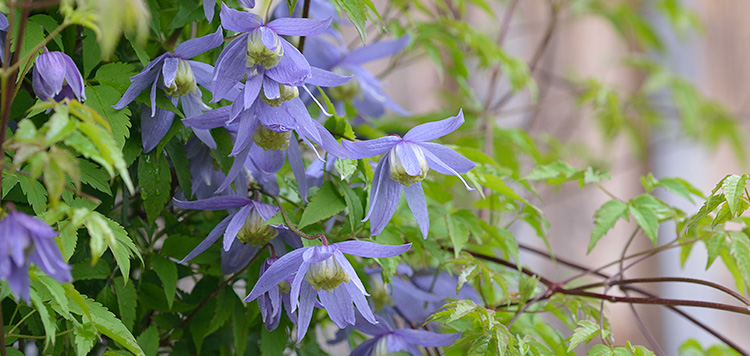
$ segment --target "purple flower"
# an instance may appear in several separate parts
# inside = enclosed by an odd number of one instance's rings
[[[220,222],[216,226],[203,241],[179,262],[184,263],[192,259],[207,249],[223,235],[222,251],[227,252],[235,252],[221,255],[223,259],[249,259],[257,252],[257,248],[271,241],[280,234],[278,228],[264,223],[278,212],[278,208],[271,205],[238,196],[220,196],[196,201],[182,201],[173,199],[174,205],[182,209],[211,210],[229,210],[239,209],[232,212]],[[302,246],[294,241],[294,237],[284,234],[280,236],[292,246]],[[235,268],[229,266],[244,265],[243,263],[226,261],[225,266],[225,272]]]
[[[426,176],[430,168],[442,174],[454,174],[462,180],[468,189],[472,190],[460,175],[474,168],[476,164],[447,147],[440,144],[425,142],[436,139],[454,131],[465,121],[461,110],[458,115],[440,121],[421,124],[408,131],[403,138],[396,135],[387,136],[372,140],[360,141],[342,141],[342,145],[352,159],[366,158],[386,153],[375,168],[372,185],[369,211],[363,221],[371,219],[371,235],[379,235],[393,215],[400,199],[401,191],[405,194],[407,202],[425,239],[429,228],[429,218],[421,182]]]
[[[49,100],[60,101],[66,98],[71,99],[75,97],[80,101],[85,100],[84,86],[83,79],[78,69],[75,64],[69,56],[61,52],[44,52],[37,57],[33,70],[32,79],[32,86],[35,93],[39,99],[44,101]]]
[[[351,356],[357,356],[384,355],[402,351],[407,352],[414,356],[419,356],[423,355],[416,346],[433,347],[447,346],[452,344],[461,337],[461,333],[456,333],[442,334],[423,330],[407,329],[397,329],[390,323],[386,319],[376,316],[379,322],[374,325],[361,318],[357,318],[357,322],[353,327],[374,337],[363,342],[351,352]]]
[[[317,37],[308,38],[308,47],[306,47],[305,55],[311,65],[325,70],[332,71],[345,75],[353,75],[355,79],[348,83],[328,90],[329,96],[339,103],[337,111],[344,111],[343,102],[352,103],[360,113],[368,117],[380,118],[387,108],[401,115],[408,115],[407,111],[402,108],[388,97],[381,89],[383,85],[376,77],[361,65],[365,63],[392,55],[403,49],[409,42],[409,37],[405,36],[396,40],[376,42],[350,51],[344,46],[337,46],[317,35]]]
[[[331,18],[335,24],[340,21],[335,7],[331,2],[324,0],[309,0],[310,5],[308,18],[320,19]],[[289,14],[289,8],[288,4],[284,2],[280,2],[274,10],[273,15],[276,18],[280,18],[291,17],[298,18],[302,17],[302,14],[304,1],[297,1],[292,14]]]
[[[57,234],[49,225],[36,218],[17,211],[10,211],[0,222],[0,279],[7,281],[15,296],[20,295],[28,304],[30,296],[28,268],[32,262],[48,275],[61,283],[71,282],[72,278],[70,271],[71,267],[64,262],[55,240]]]
[[[365,297],[367,294],[362,283],[344,254],[373,258],[393,257],[408,250],[412,244],[391,246],[362,241],[347,241],[329,245],[305,247],[289,252],[269,267],[261,277],[244,301],[252,301],[270,290],[289,277],[293,276],[290,292],[292,312],[299,306],[298,319],[298,335],[297,342],[301,341],[306,333],[312,317],[313,309],[318,299],[334,323],[341,328],[355,323],[355,315],[354,306],[370,323],[377,323]]]
[[[290,290],[292,278],[287,278],[258,297],[258,303],[261,314],[266,327],[270,331],[275,329],[278,325],[280,320],[282,304],[289,318],[296,324],[297,320],[296,316],[292,311],[291,307]],[[277,257],[270,257],[261,265],[260,272],[260,277],[264,274],[272,264],[280,259]]]
[[[322,33],[331,24],[331,19],[322,20],[281,18],[264,24],[261,18],[254,14],[231,9],[223,4],[220,16],[223,25],[226,29],[242,33],[224,49],[218,58],[213,76],[213,101],[217,102],[221,99],[234,99],[233,88],[247,75],[242,95],[245,110],[252,104],[263,86],[269,99],[279,98],[279,89],[275,88],[278,84],[290,86],[298,86],[311,76],[311,68],[307,61],[297,49],[279,35],[294,36],[310,36]]]
[[[188,60],[213,48],[220,46],[223,42],[222,28],[220,26],[214,34],[186,41],[178,46],[174,53],[164,53],[152,61],[138,74],[130,78],[132,83],[118,103],[112,107],[116,109],[122,109],[136,98],[143,91],[151,85],[150,97],[151,110],[142,110],[142,142],[145,153],[152,150],[166,134],[172,123],[174,116],[173,112],[156,107],[156,88],[160,87],[176,107],[180,103],[186,117],[197,116],[210,109],[202,101],[199,85],[205,88],[211,88],[211,75],[213,67],[204,63]],[[208,131],[202,130],[194,130],[195,134],[211,148],[216,148],[216,144]]]
[[[216,0],[204,0],[203,3],[204,14],[209,23],[212,21],[215,12]],[[255,7],[255,0],[237,0],[241,5],[246,8],[251,9]]]
[[[5,42],[9,25],[8,19],[7,18],[4,14],[0,13],[0,63],[4,63],[4,54]]]

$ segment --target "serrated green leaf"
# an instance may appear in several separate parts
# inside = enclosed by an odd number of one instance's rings
[[[742,232],[730,231],[732,232],[728,232],[730,244],[730,253],[735,260],[740,273],[743,277],[746,285],[750,285],[750,238]]]
[[[744,193],[746,181],[748,177],[747,175],[729,175],[723,180],[722,184],[722,188],[723,194],[727,202],[728,207],[732,215],[732,216],[736,216],[739,202]]]
[[[343,181],[347,181],[356,172],[358,163],[357,160],[342,159],[340,158],[334,162],[335,169],[339,172],[340,178]]]
[[[329,218],[334,215],[337,214],[346,208],[346,204],[345,201],[337,191],[333,183],[329,181],[326,181],[310,200],[303,213],[297,228],[303,228],[313,223]]]
[[[89,322],[82,324],[79,323],[74,326],[74,336],[76,351],[76,355],[81,356],[86,356],[91,350],[95,344],[98,340],[98,336],[95,327]]]
[[[594,225],[589,244],[587,253],[590,253],[597,243],[616,223],[620,219],[627,218],[628,208],[628,204],[613,199],[601,206],[594,214]]]
[[[130,135],[130,110],[127,106],[119,111],[111,107],[119,102],[122,93],[110,86],[106,85],[100,85],[98,86],[88,86],[85,88],[87,100],[86,104],[90,107],[98,112],[109,124],[112,131],[112,137],[116,143],[116,147],[121,150],[124,147],[125,141]]]
[[[105,64],[98,68],[95,75],[95,80],[101,85],[111,87],[123,94],[131,84],[130,77],[134,74],[135,66],[129,63],[117,62]]]
[[[146,356],[156,356],[158,352],[159,344],[159,336],[158,329],[155,325],[151,325],[145,330],[137,337],[137,341]]]
[[[449,214],[446,218],[446,224],[448,229],[448,233],[452,243],[454,250],[454,254],[455,258],[458,258],[462,249],[468,241],[469,235],[469,231],[466,226],[463,225],[460,220],[456,218]]]
[[[110,219],[106,218],[105,219],[114,236],[116,242],[116,246],[110,246],[117,264],[121,271],[122,275],[126,277],[124,280],[125,284],[129,281],[130,269],[130,258],[134,256],[138,258],[143,264],[143,261],[139,251],[126,231],[120,224]]]
[[[600,329],[598,325],[590,321],[586,320],[578,321],[578,327],[574,331],[573,335],[571,336],[567,352],[572,352],[573,349],[583,342],[588,342],[599,333]]]
[[[45,348],[47,348],[50,344],[54,344],[54,336],[56,332],[56,328],[55,317],[49,310],[47,304],[42,300],[37,292],[34,288],[30,288],[30,298],[34,306],[37,311],[42,322],[43,327],[45,332]]]
[[[90,186],[106,194],[111,196],[112,194],[109,182],[109,176],[106,171],[86,160],[80,159],[79,158],[78,163],[81,175],[81,182]]]
[[[361,221],[364,216],[364,211],[362,202],[360,198],[354,190],[346,184],[344,182],[341,187],[346,205],[348,209],[347,220],[349,222],[350,226],[352,232],[357,231],[361,227],[363,223]]]
[[[166,158],[159,152],[153,151],[143,155],[139,158],[138,173],[139,186],[141,187],[141,195],[149,224],[153,224],[156,219],[171,199],[171,173],[169,164]]]
[[[162,282],[162,287],[164,290],[167,303],[169,308],[171,309],[173,304],[176,292],[176,285],[178,277],[177,268],[174,262],[157,255],[153,255],[151,261],[152,268]]]
[[[24,175],[16,175],[22,191],[26,197],[27,200],[36,214],[40,214],[46,210],[47,198],[47,193],[43,185],[38,181],[30,178]]]
[[[69,312],[68,301],[65,289],[60,283],[48,276],[43,274],[37,275],[34,272],[33,277],[40,282],[39,284],[43,286],[50,294],[55,301],[60,307],[61,315],[68,319],[72,318]],[[30,271],[31,276],[33,272]]]
[[[192,195],[192,182],[191,180],[192,176],[189,169],[190,163],[187,158],[185,148],[179,140],[170,140],[166,146],[166,150],[169,157],[173,164],[180,188],[187,195]]]
[[[126,284],[123,278],[120,276],[113,280],[113,285],[115,289],[115,293],[117,297],[118,307],[120,314],[120,318],[125,326],[132,332],[136,319],[136,310],[138,298],[133,282]]]
[[[109,265],[105,263],[98,263],[92,267],[90,263],[85,261],[81,261],[73,265],[73,268],[71,272],[75,281],[98,279],[108,279],[111,273]]]
[[[94,325],[99,332],[105,335],[124,347],[137,356],[146,356],[138,344],[134,337],[121,321],[105,307],[101,304],[87,297],[82,297],[89,312]],[[77,304],[71,304],[71,311],[75,312],[80,315],[85,315],[84,310]]]
[[[362,41],[366,43],[366,26],[365,22],[367,18],[368,10],[367,0],[335,0],[335,4],[345,13],[346,13],[350,20],[357,30]]]
[[[657,245],[659,220],[658,216],[658,201],[650,195],[646,195],[644,194],[631,201],[629,209],[630,213],[644,232],[647,235],[654,245]]]

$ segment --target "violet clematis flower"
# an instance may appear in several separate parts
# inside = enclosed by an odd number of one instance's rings
[[[290,288],[293,278],[287,278],[258,297],[258,304],[266,329],[270,331],[274,330],[278,325],[280,320],[282,305],[291,321],[296,324],[297,320],[296,315],[291,310]],[[270,257],[261,265],[260,272],[260,277],[264,274],[272,264],[280,259],[277,257]]]
[[[4,54],[5,42],[9,25],[8,19],[7,18],[4,14],[0,13],[0,63],[4,63]]]
[[[69,265],[64,261],[55,241],[57,234],[49,225],[38,219],[18,211],[10,211],[0,222],[0,279],[7,281],[14,295],[19,296],[28,303],[30,298],[28,268],[32,262],[48,275],[61,283],[71,282],[72,278]]]
[[[316,302],[318,298],[334,323],[341,328],[355,323],[355,315],[354,306],[370,323],[377,323],[365,297],[369,295],[344,254],[373,258],[394,257],[408,250],[412,244],[392,246],[362,241],[347,241],[334,244],[300,248],[286,254],[268,268],[259,279],[245,301],[252,301],[270,290],[289,277],[293,276],[290,292],[292,312],[299,306],[297,343],[302,340],[308,329]]]
[[[130,78],[132,83],[118,103],[112,107],[116,109],[122,109],[136,98],[142,91],[151,86],[150,96],[151,104],[151,110],[142,110],[142,141],[144,152],[148,152],[155,147],[168,131],[174,118],[174,112],[156,107],[156,88],[160,87],[176,107],[180,103],[186,117],[197,116],[210,109],[203,103],[199,86],[206,88],[211,88],[211,74],[214,68],[207,64],[189,59],[209,50],[219,46],[223,43],[222,27],[219,27],[215,33],[202,37],[185,41],[177,47],[174,53],[164,53],[152,61],[138,74]],[[216,148],[216,144],[208,131],[202,130],[194,130],[195,134],[211,148]]]
[[[403,138],[396,135],[387,136],[372,140],[360,141],[341,141],[350,159],[367,158],[386,153],[375,168],[372,185],[369,211],[363,221],[371,219],[371,235],[379,235],[393,215],[400,199],[400,192],[403,191],[409,206],[425,239],[429,228],[429,218],[421,182],[426,176],[430,168],[442,174],[454,174],[460,178],[468,190],[474,190],[459,176],[474,168],[476,164],[447,147],[439,144],[427,142],[436,139],[454,131],[465,121],[461,110],[458,115],[440,121],[421,124],[408,131]]]
[[[442,334],[430,331],[410,329],[396,329],[392,323],[378,315],[376,317],[380,323],[374,325],[358,316],[354,327],[362,332],[373,336],[374,337],[363,342],[351,352],[350,356],[375,356],[391,354],[399,351],[403,351],[415,356],[420,356],[424,354],[415,346],[432,347],[448,346],[452,344],[461,337],[461,333],[452,333]]]
[[[408,115],[407,111],[402,108],[387,96],[381,89],[383,85],[375,76],[361,65],[365,63],[390,56],[399,52],[409,43],[410,38],[405,36],[395,40],[375,42],[350,51],[344,46],[337,46],[320,36],[307,38],[308,46],[305,51],[305,56],[311,65],[326,70],[345,75],[353,75],[355,79],[348,83],[328,90],[329,95],[337,104],[336,111],[344,112],[343,102],[352,103],[363,116],[377,118],[383,116],[387,108],[400,115]]]
[[[83,79],[78,69],[75,64],[69,56],[61,52],[44,52],[37,57],[33,70],[32,79],[33,90],[39,99],[45,101],[47,100],[60,101],[66,98],[71,99],[75,97],[80,101],[86,100]]]
[[[182,209],[211,210],[227,210],[240,209],[232,212],[220,222],[216,226],[203,241],[179,262],[184,263],[192,259],[207,249],[223,235],[222,250],[226,252],[235,249],[243,249],[242,255],[251,257],[257,252],[257,248],[269,242],[279,235],[277,227],[263,224],[278,212],[278,208],[271,205],[238,196],[220,196],[196,201],[182,201],[173,199],[174,205]],[[238,258],[234,255],[225,255],[229,258]]]
[[[320,19],[331,18],[334,23],[340,22],[340,19],[334,5],[330,1],[324,0],[309,0],[309,11],[308,18]],[[304,1],[297,1],[292,14],[289,14],[289,5],[285,2],[280,2],[273,11],[273,17],[278,18],[287,18],[285,17],[301,18],[302,16]]]
[[[247,75],[242,95],[244,109],[248,109],[253,103],[263,87],[266,97],[273,100],[280,97],[282,89],[277,85],[294,86],[300,85],[312,75],[309,63],[296,48],[280,36],[310,36],[320,34],[330,26],[331,19],[321,20],[283,18],[274,20],[265,25],[258,15],[231,9],[224,4],[220,15],[223,27],[241,34],[224,49],[217,60],[213,76],[213,102],[217,102],[221,99],[234,99],[233,88]]]
[[[209,23],[212,21],[215,12],[216,0],[203,0],[203,6],[204,14]],[[237,0],[244,8],[251,9],[255,7],[255,0]]]

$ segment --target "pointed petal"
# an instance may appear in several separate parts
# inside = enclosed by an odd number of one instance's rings
[[[277,150],[265,150],[255,145],[253,145],[250,151],[250,158],[256,167],[263,172],[275,174],[277,172],[283,167],[285,155],[285,151]]]
[[[73,61],[68,55],[64,55],[63,60],[65,68],[65,79],[73,91],[73,92],[79,100],[85,100],[84,84],[82,76],[80,72]]]
[[[223,248],[226,252],[229,250],[238,233],[243,227],[248,216],[251,211],[252,207],[251,205],[245,205],[238,211],[229,223],[225,232],[223,242]]]
[[[320,136],[320,147],[330,154],[336,157],[344,159],[348,159],[348,156],[341,145],[332,135],[326,128],[317,121],[311,120],[313,125],[316,127],[318,132]],[[329,162],[333,160],[332,158],[329,158]]]
[[[352,266],[340,250],[335,250],[334,255],[335,261],[339,264],[344,271],[350,278],[352,283],[359,289],[360,293],[365,295],[369,295],[366,291],[363,285],[356,272]]]
[[[234,180],[239,177],[242,172],[244,167],[244,163],[247,158],[248,154],[250,150],[250,147],[247,148],[236,155],[233,163],[226,177],[222,183],[216,191],[218,193],[223,191],[230,187]]]
[[[179,263],[183,264],[189,261],[206,250],[221,237],[227,226],[232,218],[233,218],[234,214],[230,214],[215,226],[214,228],[205,239],[192,250],[189,254],[179,261]]]
[[[291,142],[289,147],[287,150],[287,158],[298,186],[299,193],[301,198],[306,202],[307,201],[308,193],[309,188],[305,176],[305,169],[300,150],[299,149],[299,145],[295,142]]]
[[[215,12],[215,10],[216,0],[203,0],[203,4],[204,14],[209,23],[212,22]]]
[[[235,10],[228,7],[224,4],[222,4],[222,9],[220,13],[221,25],[228,30],[236,32],[249,32],[262,25],[263,23],[262,19],[257,15],[248,12]]]
[[[208,64],[196,61],[191,60],[187,60],[187,61],[191,68],[195,77],[197,84],[209,90],[209,92],[212,88],[212,79],[214,68],[213,66]]]
[[[164,64],[162,67],[162,73],[164,84],[167,87],[173,85],[175,80],[178,66],[180,59],[171,57],[164,59]]]
[[[244,34],[232,41],[220,54],[216,62],[212,80],[213,102],[217,102],[222,99],[232,99],[228,95],[239,81],[247,73],[245,54],[248,34]]]
[[[410,209],[425,239],[427,236],[429,228],[429,221],[428,212],[425,200],[424,192],[420,182],[418,182],[409,186],[404,186],[403,191]]]
[[[187,119],[183,119],[182,121],[185,126],[200,129],[210,129],[224,126],[229,116],[230,106],[226,106],[212,110],[200,115]]]
[[[378,322],[375,317],[364,295],[352,282],[348,282],[343,285],[349,293],[357,309],[364,318],[368,321],[373,324],[377,324]]]
[[[389,175],[389,168],[388,157],[384,157],[381,161],[387,161],[382,165],[386,166],[381,170],[379,179],[380,183],[378,189],[373,198],[371,198],[372,203],[368,215],[370,222],[372,235],[378,235],[385,227],[393,215],[398,205],[400,198],[402,185],[392,180]]]
[[[177,47],[173,56],[183,59],[189,59],[207,51],[215,48],[219,46],[223,43],[223,30],[220,25],[215,33],[189,40],[184,42]]]
[[[440,164],[433,160],[428,159],[428,163],[437,163],[428,165],[431,168],[442,174],[456,174],[454,173],[464,174],[474,168],[477,164],[471,161],[450,148],[440,144],[427,142],[418,143],[419,146],[433,154],[440,162]],[[451,171],[444,169],[446,166],[451,168]]]
[[[342,146],[347,153],[350,159],[359,159],[372,157],[384,153],[392,148],[398,143],[402,141],[400,137],[388,135],[374,140],[356,141],[352,141],[342,140]]]
[[[279,18],[270,22],[265,26],[271,29],[279,35],[294,36],[314,36],[323,33],[330,25],[332,21],[332,18],[328,18],[323,20],[304,18]]]
[[[238,0],[239,3],[244,7],[248,9],[251,9],[255,7],[255,0]]]
[[[373,338],[360,343],[350,354],[350,356],[370,356],[376,344],[379,340],[379,338]]]
[[[243,89],[243,105],[245,109],[248,109],[256,100],[260,92],[262,86],[265,81],[266,76],[261,73],[257,74],[248,78]]]
[[[461,337],[461,333],[452,333],[442,334],[423,330],[403,329],[397,329],[393,333],[402,337],[409,342],[422,346],[429,347],[434,347],[447,346],[452,344]]]
[[[333,244],[335,246],[343,253],[362,257],[373,258],[381,258],[397,256],[407,251],[411,247],[411,243],[400,245],[383,245],[371,242],[354,240],[346,241]]]
[[[181,201],[173,198],[174,205],[181,209],[200,210],[222,210],[238,208],[254,203],[251,199],[233,195],[228,196],[221,196],[205,199],[193,201]]]
[[[354,312],[351,300],[345,300],[349,297],[344,288],[338,287],[331,293],[321,289],[318,293],[321,303],[325,308],[328,313],[331,320],[340,328],[344,328],[348,325],[354,324]]]
[[[252,138],[257,126],[257,121],[256,116],[249,111],[244,111],[240,117],[240,121],[236,139],[232,150],[229,156],[234,156],[238,155],[241,151],[245,150],[252,142]]]
[[[305,85],[306,84],[323,87],[333,87],[342,85],[348,83],[354,76],[345,76],[337,74],[333,72],[322,69],[315,67],[311,67],[311,76],[305,81]]]
[[[302,254],[312,247],[307,247],[294,250],[286,254],[273,263],[258,280],[250,293],[244,300],[246,302],[252,301],[273,287],[277,287],[279,283],[289,276],[296,273],[303,261]]]
[[[304,283],[300,295],[299,312],[297,324],[298,329],[297,338],[297,343],[299,343],[305,336],[311,320],[316,299],[317,293],[313,287],[306,283]]]
[[[266,71],[267,75],[279,83],[291,86],[298,86],[303,84],[311,75],[310,65],[298,49],[282,38],[280,41],[285,53],[280,59],[279,63],[274,67]]]
[[[123,95],[123,96],[116,105],[113,106],[113,108],[118,109],[122,109],[135,99],[141,92],[145,90],[148,86],[153,84],[159,71],[155,69],[154,71],[148,72],[143,76],[136,78]]]
[[[407,142],[401,142],[394,147],[395,152],[398,158],[406,173],[412,176],[418,176],[423,173],[421,167],[420,163],[415,153],[415,149],[418,150],[420,149]]]
[[[249,244],[244,244],[235,238],[233,244],[228,251],[221,249],[221,266],[222,274],[229,275],[237,272],[249,263],[258,251],[258,246],[253,246]]]
[[[463,124],[464,120],[462,109],[456,116],[434,122],[425,123],[417,126],[408,131],[404,136],[404,141],[419,142],[423,142],[433,140],[446,135],[454,131]]]
[[[278,83],[274,81],[270,78],[266,76],[263,76],[263,90],[266,98],[271,99],[276,99],[280,97],[280,91]]]
[[[426,159],[428,163],[428,166],[438,172],[445,174],[452,174],[457,176],[464,184],[467,190],[471,191],[475,190],[463,179],[464,178],[450,166],[443,162],[439,157],[434,154],[429,150],[423,150]]]
[[[387,41],[382,41],[370,44],[353,50],[342,59],[342,63],[351,64],[360,64],[382,58],[395,54],[402,50],[409,42],[410,40],[409,36],[404,36],[398,39]]]
[[[141,124],[142,128],[141,132],[142,138],[143,152],[145,153],[149,152],[156,147],[169,130],[172,124],[175,114],[170,111],[156,108],[156,115],[151,117],[151,111],[146,109],[144,105],[144,109],[141,110]]]

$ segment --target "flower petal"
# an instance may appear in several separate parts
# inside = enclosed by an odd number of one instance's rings
[[[375,317],[364,295],[352,282],[348,282],[343,285],[349,293],[357,309],[364,318],[368,321],[373,324],[377,324],[378,322]]]
[[[204,14],[207,20],[211,23],[213,19],[215,12],[215,10],[216,0],[203,0],[203,4]]]
[[[171,57],[169,57],[164,60],[164,64],[162,67],[162,74],[165,87],[168,87],[174,84],[176,77],[178,66],[180,59]]]
[[[311,76],[306,80],[305,84],[323,87],[334,87],[342,85],[347,83],[354,77],[350,75],[345,76],[329,71],[315,67],[311,67]]]
[[[146,89],[149,85],[153,84],[159,71],[158,70],[154,70],[136,78],[128,88],[119,101],[112,107],[119,110],[123,108],[138,97],[142,91]]]
[[[350,241],[346,241],[333,244],[335,246],[343,253],[362,257],[373,258],[381,258],[397,256],[407,251],[411,247],[411,243],[400,245],[383,245],[366,241],[352,240]]]
[[[444,162],[436,155],[429,150],[423,150],[428,163],[429,167],[440,173],[447,174],[452,174],[457,176],[464,184],[467,190],[471,191],[475,190],[461,177],[461,175],[450,166]]]
[[[402,185],[392,180],[389,175],[389,167],[388,158],[386,155],[377,166],[381,168],[379,173],[377,184],[373,183],[373,189],[371,195],[371,202],[369,210],[365,220],[369,219],[371,232],[372,236],[380,234],[387,224],[393,215],[398,205],[400,198]]]
[[[298,86],[303,84],[311,75],[310,65],[298,49],[282,38],[279,38],[284,51],[284,55],[280,59],[277,65],[267,70],[266,74],[274,80],[282,84],[293,86]]]
[[[461,174],[465,174],[478,165],[472,161],[471,161],[450,148],[440,144],[427,142],[417,144],[423,148],[423,150],[427,150],[440,160],[441,164],[430,165],[431,168],[442,174],[455,174],[454,172]],[[452,171],[444,170],[445,166],[450,167]]]
[[[181,201],[173,198],[174,205],[181,209],[200,210],[222,210],[238,208],[254,203],[253,201],[244,197],[233,195],[228,196],[221,196],[205,199],[193,201]]]
[[[309,187],[305,178],[305,169],[300,150],[299,149],[299,145],[295,142],[291,142],[289,147],[287,150],[287,158],[298,186],[298,190],[302,199],[306,202],[307,200]]]
[[[237,235],[244,225],[246,220],[252,209],[252,205],[245,205],[237,212],[228,225],[224,235],[223,244],[223,250],[228,251],[232,245],[233,241],[236,240]]]
[[[255,166],[264,173],[269,173],[274,174],[280,170],[284,166],[285,151],[279,150],[264,150],[256,145],[252,145],[249,156]]]
[[[356,141],[352,141],[342,140],[342,145],[345,151],[348,155],[350,159],[359,159],[372,157],[384,153],[392,148],[403,139],[397,136],[392,136],[388,135],[374,140]]]
[[[146,153],[154,149],[169,130],[172,124],[175,114],[170,111],[158,108],[156,110],[156,115],[152,117],[151,111],[146,109],[144,104],[141,113],[141,129],[143,152]]]
[[[174,52],[174,56],[183,59],[189,59],[223,44],[223,30],[220,25],[215,33],[186,41],[179,45]]]
[[[263,75],[263,91],[266,98],[271,99],[276,99],[280,98],[280,91],[278,83],[277,83],[268,77]]]
[[[414,146],[414,145],[407,142],[402,142],[394,146],[395,152],[402,166],[407,174],[411,176],[418,176],[422,174],[422,169],[418,158],[414,150],[419,150],[420,148]]]
[[[331,320],[340,328],[344,328],[348,325],[354,324],[354,310],[352,306],[351,298],[343,286],[334,289],[332,293],[322,290],[318,292],[319,299],[328,313]]]
[[[313,247],[307,247],[294,250],[286,254],[273,263],[258,280],[250,293],[244,300],[246,302],[252,301],[272,288],[275,287],[288,276],[293,274],[298,271],[303,261],[302,254]]]
[[[364,294],[369,296],[364,287],[356,272],[352,266],[340,250],[336,250],[334,253],[334,258],[335,260],[350,278],[352,283],[359,289],[360,293]]]
[[[235,273],[241,269],[249,263],[258,251],[258,246],[253,246],[249,244],[244,244],[235,238],[228,252],[222,248],[221,253],[221,266],[222,274],[227,275]]]
[[[270,22],[265,26],[271,29],[279,35],[294,36],[314,36],[323,33],[330,25],[332,21],[330,17],[324,20],[304,18],[290,18],[279,18]]]
[[[426,123],[416,126],[407,132],[404,136],[404,141],[419,142],[423,142],[433,140],[446,135],[454,131],[463,124],[464,120],[462,110],[459,110],[459,112],[456,116],[444,119],[439,121]]]
[[[263,25],[263,21],[258,15],[248,12],[235,10],[228,7],[224,4],[222,4],[222,9],[220,13],[221,25],[228,30],[236,32],[249,32],[262,25]]]
[[[344,57],[341,62],[348,64],[360,64],[382,58],[398,53],[400,51],[409,43],[410,39],[408,35],[395,40],[375,42],[365,46],[363,46],[353,50]]]
[[[214,228],[203,241],[196,246],[189,254],[179,261],[179,263],[183,264],[189,261],[206,250],[222,236],[222,232],[224,232],[231,219],[233,218],[234,214],[230,214],[215,226]]]
[[[403,191],[410,209],[423,235],[426,240],[429,228],[429,218],[423,189],[420,181],[409,186],[404,186]]]
[[[234,99],[227,97],[234,87],[246,73],[246,64],[245,55],[247,39],[248,34],[244,34],[232,41],[220,54],[216,62],[212,80],[213,97],[212,102],[217,102],[222,99]]]
[[[195,77],[197,84],[209,90],[210,91],[212,87],[212,79],[214,67],[211,65],[201,62],[191,60],[187,60],[187,61],[191,68]]]
[[[245,150],[252,142],[252,138],[257,126],[257,120],[255,115],[248,111],[244,111],[240,116],[239,129],[238,127],[237,135],[234,146],[229,156],[234,156],[238,155],[241,151]]]
[[[227,106],[209,111],[201,115],[196,116],[186,119],[181,120],[185,126],[200,129],[210,129],[224,126],[229,116],[230,106]]]
[[[297,337],[297,343],[299,343],[305,336],[311,320],[316,299],[317,293],[313,287],[306,283],[303,283],[302,289],[300,294],[299,311],[297,325],[298,330]]]
[[[447,346],[452,344],[461,337],[461,333],[452,333],[442,334],[423,330],[403,329],[397,329],[393,333],[402,337],[409,342],[422,346],[429,347],[434,347]]]
[[[350,356],[370,356],[376,344],[379,340],[379,338],[373,338],[364,341],[357,346],[350,354]]]

